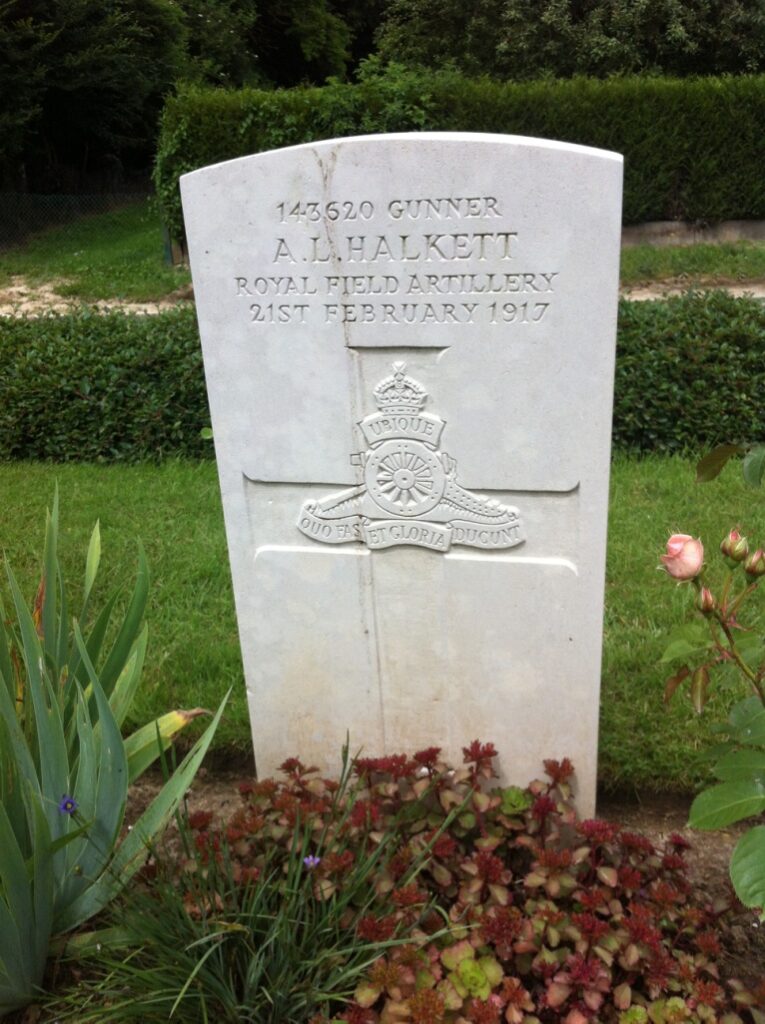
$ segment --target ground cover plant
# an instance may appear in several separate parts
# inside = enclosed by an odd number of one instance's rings
[[[0,1015],[31,1002],[39,991],[51,940],[91,919],[119,893],[148,858],[148,845],[171,817],[192,780],[215,731],[223,707],[129,833],[121,834],[129,786],[166,750],[173,736],[202,712],[171,711],[123,738],[120,730],[139,684],[148,637],[143,620],[148,582],[147,566],[141,551],[136,581],[122,616],[115,614],[116,597],[107,598],[97,612],[90,604],[101,558],[100,528],[94,527],[87,550],[83,596],[79,612],[74,616],[71,589],[66,586],[58,557],[58,495],[47,520],[41,578],[30,610],[13,573],[7,564],[8,611],[0,599]]]
[[[19,275],[32,284],[51,284],[59,296],[88,302],[112,299],[139,301],[159,300],[188,283],[190,276],[187,268],[168,265],[164,257],[164,243],[160,219],[148,200],[139,200],[124,208],[87,217],[39,232],[22,245],[0,252],[0,290],[10,283],[11,277]]]
[[[61,555],[65,576],[81,572],[76,552],[86,550],[93,521],[100,516],[103,541],[109,552],[108,564],[103,567],[102,597],[135,570],[135,537],[142,538],[153,573],[147,613],[152,624],[143,683],[125,723],[131,728],[162,713],[169,706],[214,708],[230,687],[232,698],[213,745],[222,756],[249,758],[250,734],[217,477],[213,462],[168,462],[161,465],[107,466],[10,463],[0,465],[0,491],[3,495],[3,545],[14,566],[20,585],[31,601],[39,578],[38,522],[57,478],[66,510]],[[690,716],[679,701],[666,710],[661,702],[667,673],[659,663],[672,624],[681,620],[687,612],[682,589],[662,586],[656,567],[669,530],[677,533],[682,526],[697,536],[724,536],[734,521],[750,536],[765,536],[765,515],[760,492],[744,483],[738,463],[730,463],[713,486],[695,484],[695,459],[617,457],[612,465],[599,758],[601,781],[607,786],[647,790],[690,790],[709,777],[709,766],[700,753],[712,742],[711,723],[723,716],[722,695],[711,693],[708,716]]]
[[[282,766],[283,777],[241,784],[242,805],[227,822],[201,811],[189,819],[195,843],[178,861],[159,858],[147,889],[116,913],[117,946],[103,946],[79,964],[86,977],[50,1007],[58,1021],[240,1021],[252,1024],[500,1024],[587,1024],[673,1024],[679,1022],[761,1023],[765,989],[756,976],[746,982],[721,977],[719,927],[728,907],[696,899],[687,878],[684,837],[671,834],[663,847],[605,820],[578,820],[572,804],[573,766],[566,760],[544,762],[547,778],[523,787],[494,785],[494,745],[475,740],[463,749],[463,763],[452,769],[435,746],[414,754],[356,758],[340,782],[319,778],[316,770],[291,757]]]

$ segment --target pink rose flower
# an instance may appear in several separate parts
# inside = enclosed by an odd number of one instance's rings
[[[667,553],[661,556],[661,560],[665,569],[669,575],[680,581],[686,581],[694,579],[701,570],[704,558],[704,549],[700,539],[694,539],[690,535],[674,534],[669,539],[667,543]]]

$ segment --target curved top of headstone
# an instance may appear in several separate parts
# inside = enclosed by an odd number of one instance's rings
[[[280,158],[288,154],[297,154],[301,152],[370,144],[405,143],[415,141],[419,144],[430,142],[456,144],[471,144],[509,145],[545,150],[552,150],[560,154],[568,153],[611,160],[623,164],[623,156],[616,152],[579,144],[541,138],[496,133],[432,131],[428,132],[414,132],[382,133],[339,137],[312,141],[255,153],[208,165],[182,175],[180,180],[184,181],[218,168],[239,164],[256,159],[271,158]]]

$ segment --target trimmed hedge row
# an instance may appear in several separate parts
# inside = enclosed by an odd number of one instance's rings
[[[0,459],[31,459],[65,461],[138,461],[179,455],[197,458],[212,454],[210,443],[200,439],[200,429],[209,423],[200,344],[193,309],[181,309],[155,316],[138,316],[114,312],[103,315],[86,311],[36,318],[0,319]]]
[[[194,310],[186,308],[155,316],[138,317],[115,312],[103,316],[87,313],[0,321],[0,459],[37,459],[63,461],[135,461],[173,456],[212,457],[212,444],[200,438],[200,429],[210,423]],[[753,299],[736,299],[721,291],[654,302],[621,302],[618,338],[613,441],[616,449],[637,452],[687,452],[704,450],[723,440],[763,440],[765,430],[765,304]]]
[[[454,72],[423,73],[396,71],[357,83],[273,91],[248,89],[231,91],[187,87],[168,100],[162,118],[154,176],[163,216],[174,235],[182,237],[182,220],[178,184],[179,175],[205,165],[269,149],[347,135],[400,131],[445,130],[506,133],[562,140],[622,152],[625,156],[624,223],[661,219],[716,221],[728,218],[765,218],[765,132],[765,76],[683,79],[636,77],[601,80],[585,79],[516,83],[468,79]]]
[[[722,290],[673,298],[660,302],[620,302],[615,385],[613,444],[616,449],[644,452],[700,452],[724,441],[764,441],[765,435],[765,303],[755,299],[737,299]]]

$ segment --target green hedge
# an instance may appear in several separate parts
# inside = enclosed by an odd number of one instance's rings
[[[136,461],[174,456],[212,457],[212,445],[199,436],[209,419],[195,316],[191,308],[153,316],[76,314],[0,321],[0,459],[19,459]],[[723,440],[765,440],[765,305],[756,300],[734,298],[720,291],[655,302],[621,302],[614,409],[614,447],[629,451],[688,452],[703,450]]]
[[[620,309],[616,367],[613,444],[619,450],[647,452],[699,452],[723,441],[765,441],[765,303],[755,299],[737,299],[722,291],[673,298],[660,302],[621,302]]]
[[[163,114],[155,168],[155,182],[164,219],[179,238],[183,228],[177,182],[181,174],[205,165],[259,151],[338,136],[395,131],[445,130],[506,133],[563,140],[618,151],[625,155],[624,223],[661,219],[716,221],[728,218],[765,218],[765,132],[765,76],[685,79],[634,77],[603,81],[588,79],[516,83],[469,79],[454,73],[427,74],[398,71],[358,83],[275,91],[186,88],[168,100]]]
[[[137,316],[115,312],[104,315],[86,312],[31,318],[0,318],[0,459],[33,459],[63,461],[136,461],[178,455],[197,457],[211,454],[211,445],[200,438],[200,429],[209,423],[201,353],[193,309],[182,309],[156,316]]]

